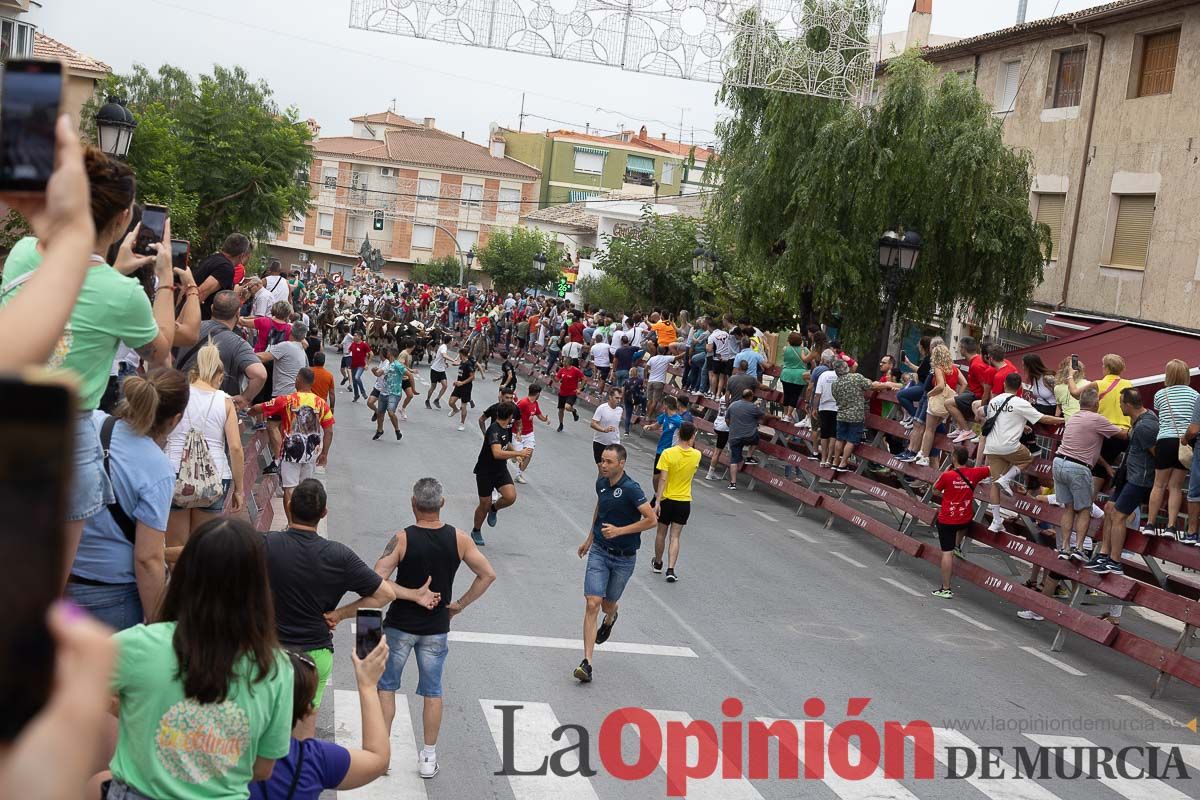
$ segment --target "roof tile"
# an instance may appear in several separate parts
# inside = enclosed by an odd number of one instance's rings
[[[70,70],[108,74],[112,71],[110,66],[103,62],[86,55],[59,41],[40,32],[35,32],[34,39],[33,52],[34,58],[62,61]]]

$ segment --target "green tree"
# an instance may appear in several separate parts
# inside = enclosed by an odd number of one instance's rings
[[[516,228],[509,230],[493,230],[484,246],[476,249],[477,258],[483,271],[489,275],[497,291],[503,293],[537,289],[542,292],[554,292],[561,275],[562,247],[544,232],[526,228]],[[547,261],[545,269],[540,271],[535,267],[535,257],[539,254],[546,255]]]
[[[924,243],[917,269],[899,283],[897,313],[920,320],[968,305],[979,315],[1019,315],[1041,278],[1048,231],[1032,221],[1027,204],[1031,181],[1030,157],[1005,145],[1001,125],[971,82],[941,74],[913,52],[889,61],[879,104],[857,108],[806,96],[725,86],[719,97],[734,113],[719,125],[719,188],[713,202],[714,217],[725,227],[742,264],[761,265],[791,293],[796,310],[806,321],[814,312],[841,313],[846,337],[858,345],[870,340],[883,319],[885,275],[878,265],[877,241],[883,232],[898,226],[921,233]]]
[[[595,265],[627,288],[637,306],[643,310],[653,307],[664,307],[673,314],[680,309],[695,309],[700,296],[693,276],[693,261],[699,238],[700,220],[680,214],[661,216],[653,213],[650,206],[645,205],[639,222],[623,230],[617,236],[604,236],[606,249],[596,260]]]
[[[110,94],[127,98],[130,109],[138,121],[128,160],[138,176],[140,200],[167,205],[171,210],[174,235],[192,240],[194,250],[206,253],[216,248],[227,234],[238,230],[256,240],[265,238],[294,214],[306,211],[309,201],[308,167],[311,163],[310,132],[294,108],[280,110],[267,83],[252,80],[242,68],[214,67],[211,74],[194,79],[184,71],[166,64],[154,73],[137,64],[129,75],[109,77],[99,88],[91,106],[95,108]]]
[[[574,290],[580,295],[583,303],[617,314],[631,312],[639,305],[637,299],[630,290],[628,286],[613,276],[605,274],[593,274],[579,279]]]
[[[460,260],[453,256],[445,256],[426,263],[415,264],[412,268],[411,281],[438,286],[453,286],[458,284],[460,272]]]

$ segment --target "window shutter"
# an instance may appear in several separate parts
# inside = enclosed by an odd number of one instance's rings
[[[1109,261],[1110,265],[1144,270],[1147,265],[1148,248],[1153,223],[1156,197],[1152,195],[1126,195],[1120,197],[1114,234],[1112,252]]]
[[[1003,84],[1000,104],[996,110],[1002,112],[1009,112],[1013,110],[1020,81],[1021,61],[1004,63]]]
[[[569,202],[574,203],[586,201],[587,199],[598,196],[600,193],[584,190],[569,190],[568,197]]]
[[[1050,252],[1045,254],[1048,260],[1058,259],[1060,236],[1065,203],[1065,194],[1039,194],[1036,218],[1036,222],[1049,226],[1051,237],[1051,247]]]
[[[1138,93],[1138,97],[1171,93],[1173,89],[1180,34],[1179,29],[1146,36],[1143,43],[1143,53]]]
[[[1087,52],[1085,47],[1061,52],[1059,59],[1054,104],[1054,108],[1071,107],[1080,105]]]
[[[653,175],[655,170],[654,160],[648,157],[633,155],[627,156],[627,170],[631,172],[636,172],[644,174]]]

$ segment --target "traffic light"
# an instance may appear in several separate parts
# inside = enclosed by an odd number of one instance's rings
[[[374,213],[374,220],[373,229],[376,231],[384,231],[384,222],[385,216],[383,210],[376,210]]]

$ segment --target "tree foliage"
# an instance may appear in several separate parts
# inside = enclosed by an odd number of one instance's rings
[[[281,111],[265,81],[253,81],[243,69],[214,66],[212,74],[194,79],[184,71],[166,64],[155,74],[138,64],[128,76],[111,76],[100,87],[83,119],[90,121],[96,107],[110,94],[125,97],[138,123],[128,158],[138,177],[140,201],[167,205],[171,210],[174,236],[192,239],[193,249],[206,253],[216,248],[227,234],[238,231],[258,240],[277,230],[282,221],[307,210],[310,195],[307,174],[311,161],[310,132],[294,108]]]
[[[437,286],[453,286],[458,284],[460,273],[460,260],[453,256],[446,256],[424,263],[413,264],[411,275],[411,281]]]
[[[638,308],[639,303],[627,285],[612,275],[600,273],[588,275],[579,279],[574,290],[580,295],[583,303],[613,313],[628,313]]]
[[[483,247],[476,250],[481,269],[489,275],[495,288],[501,293],[516,292],[536,289],[543,292],[555,291],[561,274],[560,264],[562,260],[561,246],[551,237],[540,231],[527,228],[516,228],[509,230],[496,229],[492,231]],[[535,258],[540,253],[547,257],[546,269],[539,271],[535,266]]]
[[[899,284],[898,312],[919,320],[969,305],[978,316],[1020,314],[1041,277],[1048,230],[1032,221],[1027,203],[1031,184],[1029,155],[1011,150],[1003,141],[1001,125],[971,83],[953,75],[945,77],[912,52],[889,62],[881,100],[874,106],[854,107],[806,96],[726,86],[719,97],[734,113],[719,125],[718,190],[713,201],[714,216],[726,230],[740,261],[781,282],[800,315],[832,311],[842,315],[847,339],[860,343],[870,339],[883,318],[885,275],[878,265],[878,239],[884,231],[899,227],[920,232],[924,243],[917,269]]]
[[[681,214],[657,215],[646,204],[639,222],[624,229],[615,236],[604,236],[605,248],[594,263],[596,267],[625,287],[633,301],[634,307],[615,310],[628,311],[657,307],[669,309],[672,314],[680,309],[695,309],[699,297],[693,277],[693,264],[700,226],[698,219]]]

